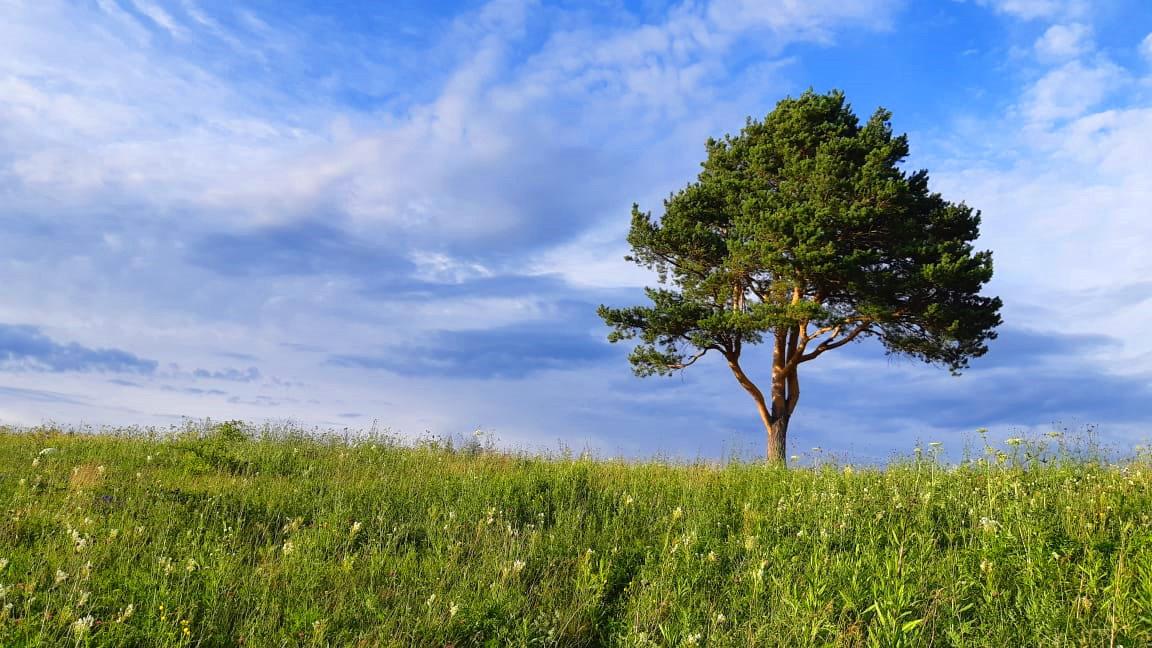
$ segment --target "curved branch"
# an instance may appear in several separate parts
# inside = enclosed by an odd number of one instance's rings
[[[853,329],[844,337],[838,340],[835,339],[838,334],[841,327],[836,327],[836,333],[831,337],[820,344],[810,352],[799,356],[797,360],[797,364],[814,359],[826,351],[834,349],[844,345],[852,341],[862,333],[868,330],[873,322],[869,321],[860,324]]]
[[[701,358],[706,355],[708,351],[713,349],[710,347],[703,350],[699,353],[691,356],[687,362],[670,364],[666,365],[668,368],[677,370],[686,368],[692,365]]]

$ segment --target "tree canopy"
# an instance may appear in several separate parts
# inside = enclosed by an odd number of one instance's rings
[[[783,461],[788,423],[800,396],[798,366],[857,339],[877,338],[890,353],[910,356],[958,372],[984,353],[1000,322],[1001,299],[979,295],[993,273],[991,253],[972,248],[979,234],[980,214],[963,203],[952,203],[930,190],[927,170],[907,172],[899,167],[909,154],[907,135],[894,136],[888,111],[879,109],[862,125],[839,90],[819,95],[810,90],[797,99],[785,98],[761,121],[749,119],[738,135],[707,140],[707,157],[696,180],[664,201],[664,214],[658,221],[634,204],[628,241],[634,251],[626,259],[656,271],[660,287],[646,289],[652,305],[597,309],[611,330],[609,341],[640,339],[629,359],[637,376],[664,375],[686,368],[712,351],[724,357],[739,383],[753,396],[768,433],[768,460]],[[743,348],[764,342],[772,344],[771,390],[767,399],[743,368]]]

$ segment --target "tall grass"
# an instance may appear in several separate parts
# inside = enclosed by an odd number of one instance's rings
[[[940,464],[935,446],[882,469],[827,464],[788,470],[756,464],[680,464],[511,455],[479,445],[428,442],[414,448],[380,436],[356,441],[298,434],[258,436],[235,423],[175,434],[69,434],[50,429],[0,433],[0,646],[1152,646],[1152,468],[1145,456],[1117,465],[1074,453],[1058,439],[985,449],[954,467]]]

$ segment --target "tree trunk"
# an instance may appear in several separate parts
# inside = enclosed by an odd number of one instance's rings
[[[779,464],[785,462],[785,449],[787,428],[790,415],[787,402],[784,398],[787,381],[786,377],[781,378],[778,386],[774,376],[773,395],[773,404],[770,410],[763,393],[750,379],[741,367],[735,353],[727,356],[729,366],[740,385],[753,397],[768,436],[767,451],[767,462]]]
[[[786,448],[787,430],[790,417],[785,416],[781,416],[774,419],[767,427],[767,462],[775,464],[784,464],[786,459],[785,456]]]

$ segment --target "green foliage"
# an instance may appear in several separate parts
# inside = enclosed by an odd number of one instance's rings
[[[610,342],[639,338],[630,360],[637,376],[664,375],[684,368],[711,350],[723,354],[730,364],[738,363],[744,345],[774,340],[774,404],[768,419],[786,419],[796,404],[795,366],[853,340],[876,337],[890,353],[907,355],[959,371],[973,358],[985,353],[999,323],[1000,299],[978,294],[992,276],[992,253],[972,248],[979,232],[980,214],[962,203],[951,203],[929,190],[927,171],[905,172],[899,166],[909,155],[907,137],[893,135],[889,112],[879,109],[862,125],[840,92],[819,95],[809,91],[797,99],[783,99],[763,121],[749,120],[739,134],[707,142],[707,156],[697,180],[667,199],[660,220],[634,206],[628,240],[634,252],[627,259],[656,271],[660,283],[671,287],[647,289],[652,305],[623,308],[600,306],[598,313],[611,328]]]
[[[233,473],[226,463],[211,469],[189,464],[185,437],[0,433],[0,499],[7,504],[0,525],[0,644],[18,646],[665,646],[1152,646],[1152,464],[1149,455],[1115,466],[1028,441],[992,448],[955,466],[940,465],[932,451],[878,470],[826,463],[791,471],[752,465],[641,463],[469,452],[430,444],[412,448],[381,438],[337,442],[299,434],[231,440],[230,453],[262,468],[288,457],[302,458],[285,469]]]
[[[685,358],[678,343],[701,349],[735,350],[741,342],[755,343],[775,329],[809,325],[819,327],[867,323],[861,335],[878,337],[889,350],[959,369],[986,351],[985,341],[995,337],[1000,300],[977,295],[992,274],[991,253],[974,251],[971,242],[978,238],[979,214],[965,204],[950,203],[928,189],[927,171],[907,173],[898,167],[908,156],[907,137],[893,135],[889,112],[881,109],[861,125],[839,91],[820,96],[809,91],[798,99],[785,99],[762,121],[749,120],[741,134],[707,142],[708,157],[697,180],[665,201],[665,213],[658,223],[634,206],[629,242],[635,250],[630,259],[657,271],[661,283],[673,283],[677,291],[649,290],[653,306],[618,310],[601,307],[601,314],[614,329],[613,341],[639,335],[646,346],[632,357],[639,373],[662,372]]]

